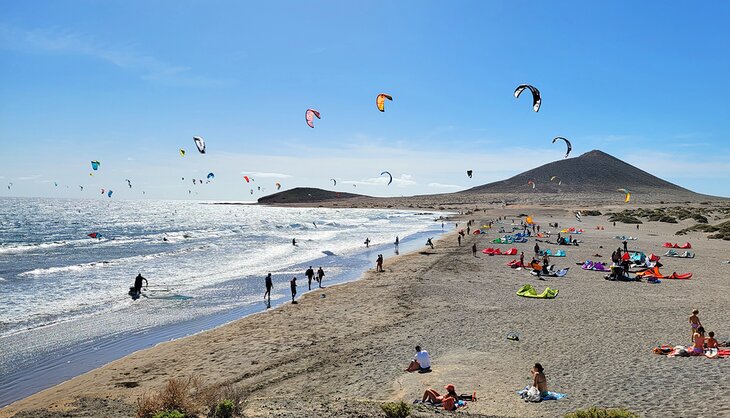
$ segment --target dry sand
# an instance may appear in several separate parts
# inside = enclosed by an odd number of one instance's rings
[[[730,242],[709,240],[701,232],[675,238],[674,232],[692,222],[671,225],[650,222],[637,231],[633,225],[612,226],[602,217],[586,217],[579,225],[568,210],[544,208],[529,211],[545,230],[548,221],[586,229],[581,247],[566,247],[567,258],[552,258],[557,267],[571,267],[568,276],[541,281],[524,271],[516,271],[504,266],[512,257],[471,255],[470,245],[475,242],[481,252],[498,233],[468,236],[458,248],[454,231],[435,242],[436,247],[386,261],[384,274],[369,270],[360,281],[330,288],[305,295],[298,305],[288,305],[199,334],[144,350],[15,403],[0,411],[0,418],[38,409],[67,410],[78,397],[116,399],[133,404],[139,395],[157,388],[171,377],[200,376],[210,384],[235,383],[247,391],[246,416],[378,416],[377,405],[361,401],[414,400],[427,388],[453,383],[460,393],[476,391],[480,399],[464,411],[477,416],[555,417],[588,406],[626,407],[647,417],[730,416],[730,359],[669,358],[651,353],[656,344],[688,344],[689,336],[688,315],[697,307],[705,329],[715,331],[720,340],[729,339],[730,284],[727,275]],[[664,254],[663,241],[691,241],[696,259],[662,258],[664,273],[693,271],[692,280],[666,280],[657,285],[605,281],[602,273],[582,271],[575,263],[600,253],[605,261],[620,243],[613,235],[639,236],[628,246],[649,253]],[[536,360],[544,364],[550,389],[569,394],[564,400],[525,404],[514,392],[529,383],[529,369]],[[125,416],[115,402],[86,400],[73,407],[84,416]],[[418,343],[432,354],[432,374],[402,373]],[[529,282],[541,291],[547,285],[561,291],[555,300],[535,300],[516,297],[515,290]],[[527,213],[525,208],[510,207],[468,216],[479,224],[494,216]],[[527,244],[514,245],[529,257],[535,242],[532,238]],[[508,341],[505,337],[509,331],[520,332],[520,342]],[[556,245],[539,244],[555,251]],[[36,411],[22,416],[41,416]]]

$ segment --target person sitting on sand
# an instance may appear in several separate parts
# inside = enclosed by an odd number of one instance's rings
[[[537,388],[539,392],[541,397],[546,397],[548,394],[548,390],[546,378],[544,374],[544,370],[543,366],[539,363],[535,363],[534,367],[531,369],[532,381],[532,386]]]
[[[708,338],[706,338],[705,342],[706,348],[711,349],[718,349],[719,347],[718,341],[714,338],[715,334],[711,330],[708,334]]]
[[[414,357],[409,365],[405,370],[407,372],[411,372],[418,371],[421,373],[426,373],[431,371],[430,366],[430,357],[429,353],[425,350],[424,350],[419,346],[415,346],[416,353]]]
[[[704,352],[704,348],[705,338],[704,333],[705,331],[703,327],[699,327],[696,331],[693,336],[693,345],[689,349],[690,355],[702,355]]]
[[[689,322],[691,326],[691,340],[695,339],[694,338],[695,331],[702,326],[698,316],[699,312],[699,310],[694,310],[689,318]]]
[[[458,400],[458,395],[455,391],[455,388],[453,384],[449,384],[445,386],[447,393],[443,395],[441,395],[433,389],[427,389],[424,393],[422,398],[422,402],[430,402],[435,404],[442,403],[444,404],[444,409],[451,410],[456,409],[455,404]],[[446,408],[447,404],[451,404],[451,408]]]

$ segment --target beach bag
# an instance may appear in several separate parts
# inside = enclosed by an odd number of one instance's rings
[[[522,399],[523,399],[527,402],[541,402],[542,399],[539,391],[537,387],[533,386],[531,386],[527,391],[521,394]]]

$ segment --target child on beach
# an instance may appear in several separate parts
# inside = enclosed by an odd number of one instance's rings
[[[689,318],[689,322],[691,326],[691,340],[695,339],[694,338],[694,335],[697,329],[698,329],[703,326],[702,325],[697,315],[699,314],[699,310],[694,310]]]
[[[709,349],[715,349],[719,348],[719,345],[717,341],[714,337],[716,335],[712,331],[708,333],[708,338],[706,338],[705,343],[706,347]]]

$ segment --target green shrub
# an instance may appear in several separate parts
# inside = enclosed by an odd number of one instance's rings
[[[618,409],[613,408],[609,409],[592,407],[590,408],[576,411],[565,415],[565,418],[641,418],[640,416],[622,408]]]
[[[597,210],[584,210],[580,213],[584,216],[601,216],[601,212]]]
[[[176,410],[172,410],[174,411],[165,411],[159,412],[154,415],[153,414],[153,418],[186,418],[186,416],[182,413]]]
[[[234,401],[226,399],[217,404],[211,417],[214,418],[232,418],[235,407]]]
[[[387,418],[405,418],[411,415],[411,406],[402,401],[398,402],[388,402],[381,404],[381,408],[384,412]]]

